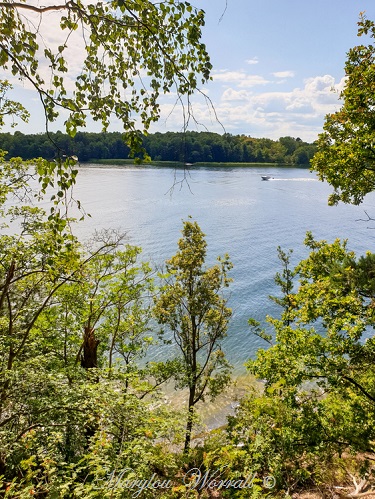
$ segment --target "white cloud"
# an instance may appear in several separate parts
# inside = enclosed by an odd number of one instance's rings
[[[252,87],[260,85],[265,85],[269,83],[271,83],[263,77],[259,75],[248,75],[243,79],[239,82],[238,86],[244,88]]]
[[[264,76],[248,74],[243,71],[229,71],[223,70],[212,74],[214,82],[232,83],[236,83],[240,88],[246,88],[255,86],[260,85],[264,85],[270,82],[263,77]]]
[[[247,59],[245,62],[250,65],[254,65],[259,63],[259,61],[257,57],[255,57],[251,59]]]
[[[227,88],[223,93],[221,97],[221,101],[226,102],[226,101],[231,102],[239,101],[244,102],[251,100],[251,93],[246,90],[241,90],[239,91],[232,88]]]
[[[334,86],[335,80],[332,76],[328,75],[323,75],[325,76],[320,76],[312,78],[309,78],[305,80],[306,85],[305,86],[306,90],[310,93],[324,93],[328,90],[330,91]]]
[[[217,116],[227,131],[236,134],[244,133],[256,137],[266,137],[277,139],[282,136],[290,135],[308,141],[316,140],[317,136],[322,130],[325,115],[339,108],[340,104],[337,92],[332,92],[332,87],[341,90],[344,79],[336,83],[331,75],[318,76],[306,79],[303,85],[283,92],[277,90],[264,92],[260,91],[261,87],[251,88],[242,87],[242,82],[247,80],[242,72],[234,73],[225,72],[221,74],[226,83],[233,83],[223,90],[219,98],[213,100]],[[204,103],[195,101],[193,108],[196,120],[205,124],[210,131],[223,132],[221,125],[216,122],[214,114]],[[177,122],[181,128],[181,114],[176,109],[174,114],[170,116],[167,125],[168,129],[177,129]],[[237,81],[229,80],[235,74],[243,76]],[[162,106],[164,114],[167,110]]]
[[[275,72],[271,74],[277,78],[292,78],[296,75],[295,74],[293,71],[282,71],[278,72]]]

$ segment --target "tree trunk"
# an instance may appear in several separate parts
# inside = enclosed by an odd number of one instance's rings
[[[95,329],[85,325],[84,332],[83,345],[81,357],[81,366],[86,369],[96,368],[98,367],[97,356],[97,350],[99,342],[95,337]],[[88,422],[84,429],[84,435],[88,446],[89,441],[95,434],[97,430],[97,426],[96,422]],[[98,377],[94,379],[98,384],[99,380]]]
[[[0,456],[0,476],[3,475],[5,475],[6,471],[6,467],[5,456],[4,457]]]
[[[86,326],[84,329],[83,350],[83,354],[81,356],[81,366],[86,369],[94,368],[98,367],[97,358],[97,351],[98,345],[100,341],[95,338],[95,333],[93,328]]]
[[[195,391],[196,387],[194,386],[190,388],[189,393],[188,417],[187,420],[185,437],[184,452],[186,454],[188,454],[190,447],[191,437],[193,424],[194,414],[194,405]]]

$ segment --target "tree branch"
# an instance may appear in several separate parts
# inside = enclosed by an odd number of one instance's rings
[[[375,397],[374,397],[367,392],[366,389],[357,382],[352,378],[348,376],[344,375],[341,377],[344,379],[355,386],[369,399],[373,402],[375,402]]]
[[[71,9],[73,6],[73,2],[70,1],[64,4],[43,7],[39,7],[19,2],[0,2],[0,8],[11,9],[21,9],[30,10],[41,14],[45,12],[58,10]]]

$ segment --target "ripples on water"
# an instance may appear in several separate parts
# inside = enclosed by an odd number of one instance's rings
[[[235,367],[237,375],[244,372],[243,363],[256,352],[257,348],[265,346],[263,342],[249,333],[247,321],[250,316],[263,322],[266,314],[278,315],[278,307],[268,300],[268,295],[278,292],[273,280],[274,273],[280,270],[276,249],[279,244],[284,249],[294,248],[293,263],[308,255],[302,244],[306,231],[311,230],[317,239],[349,238],[349,247],[360,254],[374,249],[373,235],[367,228],[367,223],[355,221],[364,217],[364,209],[375,216],[375,195],[368,196],[361,207],[349,206],[328,207],[327,198],[332,189],[328,185],[320,182],[308,170],[292,168],[234,168],[228,169],[208,168],[191,170],[186,183],[182,172],[167,168],[135,167],[110,168],[82,167],[75,190],[75,196],[92,216],[79,225],[76,232],[83,238],[88,237],[96,228],[117,228],[127,232],[130,243],[143,247],[144,257],[159,266],[176,251],[182,223],[190,215],[198,222],[207,237],[208,247],[208,264],[214,263],[216,256],[228,252],[234,264],[232,275],[234,281],[230,288],[230,301],[234,314],[224,346],[230,361]],[[275,177],[269,181],[261,181],[260,174]],[[175,181],[183,182],[170,191]],[[162,349],[158,355],[164,356]]]

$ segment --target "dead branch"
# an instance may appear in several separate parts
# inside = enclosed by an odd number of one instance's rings
[[[357,219],[354,221],[365,221],[363,222],[375,221],[375,219],[371,217],[370,216],[364,209],[364,213],[366,214],[367,218],[368,219]],[[366,227],[369,229],[375,229],[375,227]]]
[[[358,482],[355,476],[349,473],[354,485],[355,489],[354,491],[349,493],[338,490],[338,493],[341,497],[349,499],[360,498],[368,496],[375,496],[375,490],[371,489],[366,491],[370,485],[366,478],[362,478]],[[335,487],[335,489],[341,489],[344,487]]]

